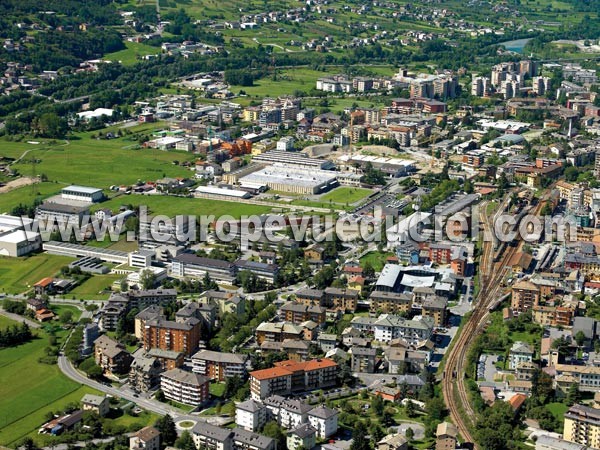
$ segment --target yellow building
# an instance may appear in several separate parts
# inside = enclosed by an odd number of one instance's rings
[[[594,448],[600,448],[600,410],[585,406],[576,404],[571,407],[564,415],[564,430],[563,434],[565,440],[588,446]]]

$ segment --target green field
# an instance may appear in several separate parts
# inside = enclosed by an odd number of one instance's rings
[[[178,177],[188,177],[192,174],[188,169],[171,164],[176,160],[182,161],[193,159],[193,156],[185,152],[167,151],[140,148],[136,138],[132,135],[108,140],[101,140],[90,138],[94,133],[78,133],[70,137],[69,141],[51,141],[35,146],[31,146],[30,151],[23,160],[13,166],[24,175],[45,174],[50,181],[55,181],[62,184],[79,184],[107,189],[110,185],[130,184],[139,181],[153,181],[165,176]],[[127,129],[133,133],[144,133],[149,134],[154,130],[160,130],[160,124],[150,124]],[[0,147],[10,150],[14,146],[21,148],[23,144],[2,140]],[[117,127],[100,130],[104,133],[111,131],[115,132]],[[30,163],[33,159],[37,160],[35,166]]]
[[[102,291],[112,286],[113,282],[122,279],[124,275],[105,274],[107,275],[95,275],[90,278],[80,285],[76,287],[65,296],[70,297],[74,296],[78,299],[108,299],[109,294]]]
[[[243,215],[264,214],[270,212],[271,207],[265,206],[198,198],[188,198],[156,195],[152,196],[134,195],[128,195],[115,198],[101,204],[102,208],[108,208],[114,210],[118,210],[120,206],[130,204],[136,207],[144,204],[148,209],[148,214],[162,214],[172,217],[179,214],[194,215],[215,215],[216,217],[228,214],[236,218],[238,218]]]
[[[140,60],[140,57],[148,55],[156,55],[161,53],[161,49],[158,47],[154,47],[141,43],[130,42],[125,42],[126,49],[116,52],[108,54],[103,57],[104,60],[119,62],[125,66],[134,64]]]
[[[360,264],[362,268],[369,262],[374,269],[374,270],[378,272],[382,270],[383,266],[385,265],[385,261],[388,256],[394,256],[394,254],[390,252],[370,252],[360,258]]]
[[[349,187],[340,187],[330,192],[325,194],[320,198],[322,201],[343,204],[352,204],[364,198],[372,193],[372,191],[368,189]]]
[[[10,213],[12,209],[20,204],[27,205],[32,205],[36,199],[43,199],[55,194],[59,193],[60,189],[65,186],[59,184],[48,182],[44,182],[11,190],[8,192],[0,194],[0,213]]]
[[[55,276],[63,266],[67,265],[74,260],[74,258],[63,256],[44,254],[38,254],[24,258],[18,258],[0,257],[0,291],[13,294],[25,292],[34,284],[42,278]]]
[[[35,430],[45,421],[45,416],[48,411],[58,411],[70,402],[77,401],[86,393],[96,393],[94,390],[80,385],[63,376],[57,365],[50,365],[39,363],[38,358],[45,355],[44,348],[48,345],[47,333],[41,329],[34,332],[40,337],[28,343],[20,346],[0,350],[0,445],[9,445]],[[61,330],[56,334],[59,339],[64,338],[67,332]]]

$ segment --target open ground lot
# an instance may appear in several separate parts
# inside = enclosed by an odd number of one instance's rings
[[[243,215],[262,214],[269,212],[272,207],[265,206],[197,198],[188,198],[157,195],[128,195],[115,198],[101,204],[101,208],[108,208],[114,210],[118,210],[121,205],[132,205],[133,207],[146,206],[149,214],[158,214],[170,216],[181,215],[215,215],[216,217],[227,214],[237,218]]]
[[[368,189],[359,188],[351,187],[340,187],[327,193],[320,197],[321,201],[328,202],[343,204],[352,204],[364,198],[372,193],[372,191]]]
[[[0,257],[0,278],[3,282],[0,286],[0,291],[11,294],[15,294],[24,292],[28,290],[38,281],[43,278],[56,275],[63,266],[67,265],[74,260],[74,258],[63,256],[44,254],[36,254],[36,255],[24,258],[18,258]]]
[[[105,274],[107,275],[95,275],[90,278],[80,285],[76,287],[65,296],[68,297],[74,296],[78,299],[108,299],[109,293],[104,291],[109,288],[114,282],[123,278],[123,275]]]

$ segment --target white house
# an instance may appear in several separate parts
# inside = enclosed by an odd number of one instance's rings
[[[515,370],[522,362],[532,362],[533,358],[534,351],[529,344],[522,342],[518,341],[513,344],[510,350],[509,355],[509,370]]]
[[[249,431],[253,431],[254,432],[262,428],[265,424],[267,420],[267,409],[261,402],[250,399],[240,403],[236,407],[236,415],[235,422],[239,427]]]
[[[338,429],[338,411],[321,405],[311,410],[308,414],[308,420],[310,424],[316,431],[319,438],[326,439],[336,433]]]

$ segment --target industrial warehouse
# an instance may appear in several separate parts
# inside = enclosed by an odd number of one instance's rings
[[[331,171],[293,167],[280,163],[276,163],[268,167],[242,177],[239,180],[241,186],[257,188],[261,186],[267,186],[271,189],[278,191],[311,195],[323,193],[338,185],[336,173]]]

